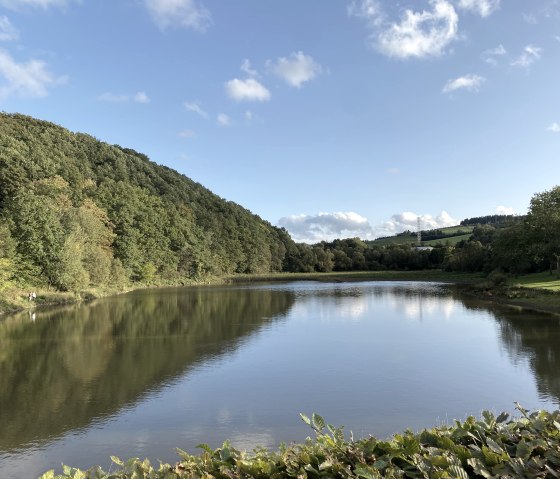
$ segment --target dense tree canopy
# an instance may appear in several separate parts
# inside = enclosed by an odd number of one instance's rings
[[[260,273],[283,270],[286,262],[286,252],[296,247],[287,232],[271,225],[237,204],[223,200],[199,184],[170,169],[151,162],[146,156],[129,149],[109,145],[84,134],[74,134],[56,125],[21,115],[0,114],[0,213],[2,220],[0,243],[2,274],[30,284],[45,284],[64,290],[79,290],[87,287],[129,281],[140,281],[144,283],[181,282],[230,273]]]

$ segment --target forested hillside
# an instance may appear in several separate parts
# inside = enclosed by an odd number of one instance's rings
[[[177,283],[202,279],[207,276],[249,272],[258,273],[282,270],[287,250],[294,249],[295,245],[285,230],[274,227],[235,203],[223,200],[199,184],[173,170],[150,161],[146,156],[129,149],[104,143],[86,134],[74,133],[54,124],[17,114],[1,114],[0,121],[0,289],[8,287],[10,282],[22,285],[47,286],[69,291],[109,284],[114,287],[132,282],[153,283]]]

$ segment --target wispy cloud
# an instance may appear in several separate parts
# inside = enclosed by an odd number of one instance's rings
[[[226,82],[225,87],[227,93],[229,97],[237,101],[257,101],[262,102],[267,101],[271,98],[271,94],[267,88],[263,86],[260,82],[253,78],[242,80],[236,78]]]
[[[400,23],[394,23],[380,33],[377,37],[377,49],[382,53],[388,56],[404,59],[412,57],[420,58],[443,55],[448,46],[458,37],[458,16],[452,4],[444,0],[430,0],[431,9],[418,12],[410,10],[405,11]]]
[[[182,138],[191,138],[195,137],[195,132],[192,130],[188,129],[184,129],[178,133],[178,136]]]
[[[159,28],[164,29],[171,27],[181,27],[203,32],[212,24],[212,17],[210,11],[200,4],[195,0],[144,0],[145,5],[153,20]]]
[[[224,113],[219,113],[217,116],[217,123],[219,126],[226,127],[231,126],[231,120],[229,116]]]
[[[395,167],[390,167],[386,169],[386,172],[393,175],[397,175],[401,173],[400,169]]]
[[[560,123],[556,122],[553,122],[547,129],[547,130],[552,132],[555,133],[560,133]]]
[[[301,51],[291,53],[288,58],[282,57],[278,58],[276,62],[268,61],[267,64],[272,72],[281,78],[292,87],[300,88],[305,83],[317,77],[322,71],[321,65],[314,60],[311,56],[305,54]]]
[[[497,58],[506,55],[507,51],[501,43],[499,46],[494,48],[488,49],[483,52],[481,56],[485,62],[495,66],[497,65]]]
[[[469,74],[455,79],[448,80],[444,86],[442,90],[443,93],[450,93],[458,90],[462,90],[473,91],[477,92],[482,84],[485,82],[485,78],[481,76],[473,74]]]
[[[240,67],[241,71],[245,73],[250,76],[258,76],[258,72],[252,68],[250,60],[246,59],[244,59]]]
[[[0,88],[0,99],[6,98],[13,95],[21,97],[32,98],[47,96],[51,87],[61,84],[67,81],[67,77],[63,76],[57,77],[50,72],[46,63],[42,61],[33,59],[19,64],[8,52],[0,49],[0,77],[4,78],[5,82]]]
[[[348,15],[363,19],[372,27],[380,27],[384,21],[385,15],[378,0],[354,0],[348,5],[347,9]]]
[[[536,25],[538,24],[538,20],[535,14],[531,13],[523,13],[522,16],[523,20],[528,24],[532,25]]]
[[[141,103],[145,104],[150,103],[151,100],[150,99],[144,91],[140,91],[135,94],[132,99],[133,99],[134,102]]]
[[[184,107],[189,111],[193,112],[206,119],[208,119],[209,116],[207,112],[201,108],[201,106],[196,102],[184,102]]]
[[[16,41],[19,37],[19,31],[11,23],[9,19],[5,16],[0,16],[0,41]]]
[[[128,94],[116,94],[109,92],[105,92],[101,94],[97,97],[97,100],[100,101],[112,103],[121,103],[134,102],[144,104],[150,103],[150,100],[146,93],[141,91],[132,95]]]
[[[418,215],[411,212],[397,213],[381,224],[372,226],[366,217],[354,212],[320,213],[316,215],[296,215],[284,217],[278,221],[278,225],[287,229],[295,240],[308,243],[315,243],[321,241],[331,241],[338,238],[359,237],[363,239],[372,239],[382,236],[390,236],[406,230],[416,230],[419,217],[422,229],[433,229],[457,225],[458,221],[452,218],[447,212],[443,211],[436,217],[429,215]]]
[[[51,7],[63,7],[70,3],[73,0],[0,0],[0,6],[13,10],[24,10],[28,8],[40,8],[45,10]]]
[[[483,17],[487,17],[500,7],[500,0],[459,0],[458,3],[459,8],[466,10],[472,11],[479,14]]]
[[[527,69],[536,61],[540,60],[541,56],[542,49],[538,47],[531,45],[527,45],[522,52],[518,58],[511,62],[511,66],[523,68]]]

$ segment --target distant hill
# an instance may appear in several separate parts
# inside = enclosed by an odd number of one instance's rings
[[[178,172],[150,161],[147,156],[130,149],[104,143],[87,134],[73,133],[55,124],[18,114],[1,113],[0,121],[0,265],[5,277],[13,277],[22,284],[41,284],[67,290],[132,281],[148,283],[174,283],[229,273],[261,273],[282,270],[287,252],[296,248],[286,230],[277,228],[237,204],[225,200]]]
[[[468,240],[475,226],[469,225],[467,226],[455,226],[430,230],[422,230],[421,234],[423,245],[446,244],[454,244],[462,240]],[[377,245],[415,245],[417,242],[417,236],[416,232],[406,231],[393,236],[378,238],[370,243]]]

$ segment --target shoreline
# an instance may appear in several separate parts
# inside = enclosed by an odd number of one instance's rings
[[[514,286],[502,286],[490,287],[484,283],[485,277],[479,273],[451,273],[438,270],[422,270],[418,271],[378,271],[291,273],[277,273],[245,275],[240,274],[208,279],[199,282],[170,284],[140,285],[122,290],[100,289],[89,290],[77,293],[38,290],[37,300],[32,302],[25,299],[26,295],[22,289],[12,293],[11,300],[0,294],[0,319],[28,310],[34,310],[93,301],[100,298],[109,297],[145,289],[155,289],[165,287],[191,287],[272,282],[310,281],[331,282],[394,281],[440,282],[459,286],[463,294],[474,298],[515,308],[551,314],[560,316],[560,295],[545,289]]]

